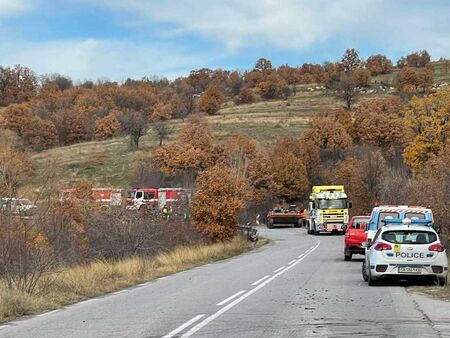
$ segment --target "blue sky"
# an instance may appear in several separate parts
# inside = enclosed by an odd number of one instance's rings
[[[427,49],[434,59],[450,56],[450,1],[384,0],[339,0],[333,1],[315,0],[72,0],[0,0],[0,65],[9,66],[19,63],[30,67],[40,74],[56,72],[70,76],[77,81],[102,78],[121,81],[129,77],[158,76],[174,77],[188,74],[190,70],[205,67],[243,70],[251,68],[259,57],[269,58],[277,66],[282,64],[299,65],[305,62],[321,63],[328,60],[338,60],[347,47],[356,47],[364,58],[375,53],[384,53],[395,61],[401,56],[416,50]]]

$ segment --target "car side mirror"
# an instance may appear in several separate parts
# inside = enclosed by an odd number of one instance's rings
[[[362,242],[361,245],[362,247],[366,248],[370,248],[371,244],[369,242],[365,241],[366,242]]]

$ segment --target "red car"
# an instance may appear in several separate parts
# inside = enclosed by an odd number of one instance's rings
[[[351,261],[353,254],[358,254],[365,255],[365,249],[360,245],[367,240],[367,235],[365,232],[365,228],[370,220],[370,216],[354,216],[350,221],[347,228],[345,235],[345,244],[344,255],[345,261]]]

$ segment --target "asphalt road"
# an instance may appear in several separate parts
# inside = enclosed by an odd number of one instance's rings
[[[402,285],[369,287],[361,279],[361,261],[344,262],[343,257],[343,236],[317,236],[307,235],[304,229],[283,228],[281,229],[261,230],[262,234],[271,238],[274,242],[265,247],[243,255],[173,275],[110,295],[82,302],[59,310],[9,323],[0,327],[0,337],[232,337],[347,337],[351,336],[378,337],[439,337],[450,336],[450,303],[443,302],[409,294]]]

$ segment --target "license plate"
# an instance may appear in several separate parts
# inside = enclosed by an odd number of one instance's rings
[[[418,267],[399,267],[398,270],[399,273],[420,273],[422,272],[422,268]]]

